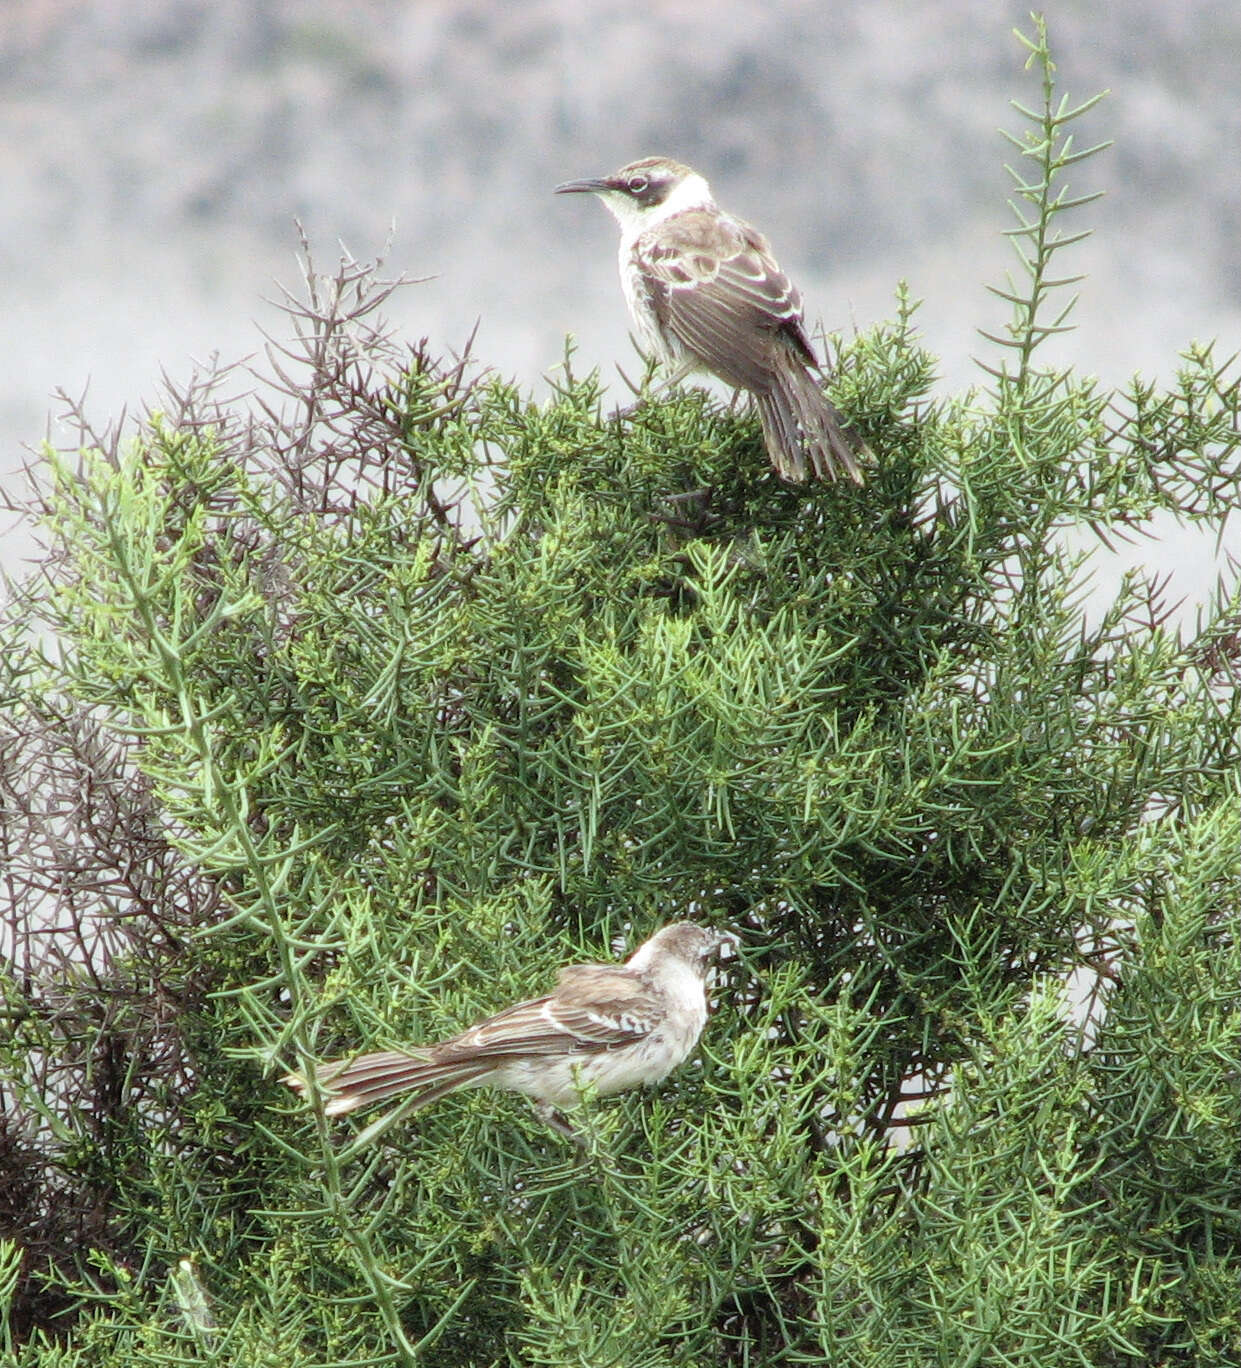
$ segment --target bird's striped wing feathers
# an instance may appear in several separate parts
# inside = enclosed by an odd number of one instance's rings
[[[562,970],[556,993],[517,1004],[430,1050],[436,1064],[512,1055],[558,1054],[569,1048],[589,1053],[612,1049],[638,1041],[653,1030],[660,1016],[659,1004],[632,975],[606,965],[579,965]]]
[[[634,249],[661,324],[706,366],[734,386],[752,389],[765,387],[771,374],[770,334],[780,331],[806,363],[818,364],[802,323],[802,298],[773,258],[764,236],[731,216],[691,209],[663,221],[638,239]]]

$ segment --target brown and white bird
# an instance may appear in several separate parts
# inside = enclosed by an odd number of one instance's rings
[[[662,928],[621,964],[580,964],[562,968],[553,992],[517,1004],[438,1044],[414,1049],[380,1052],[324,1063],[315,1071],[318,1084],[332,1095],[324,1109],[327,1115],[345,1114],[409,1091],[418,1094],[409,1110],[418,1110],[454,1089],[490,1086],[529,1095],[543,1119],[568,1134],[574,1133],[558,1112],[578,1100],[582,1087],[592,1086],[600,1096],[658,1082],[687,1059],[697,1042],[707,1018],[706,977],[724,945],[734,941],[728,934],[685,921]],[[304,1093],[307,1080],[293,1073],[282,1081]]]
[[[841,471],[860,484],[862,477],[856,454],[866,448],[847,434],[840,415],[823,394],[817,374],[820,364],[805,329],[801,296],[774,259],[766,238],[750,225],[717,207],[705,178],[684,165],[664,157],[647,157],[625,166],[611,176],[565,182],[555,193],[594,193],[600,198],[620,224],[619,266],[625,298],[644,347],[673,370],[673,382],[699,369],[755,396],[770,462],[785,481],[803,482],[809,469],[817,478],[833,478]]]

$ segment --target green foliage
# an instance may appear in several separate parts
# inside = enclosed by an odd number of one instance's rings
[[[1004,290],[1016,313],[987,391],[940,398],[903,291],[893,321],[839,348],[837,398],[878,456],[866,483],[787,488],[771,474],[753,422],[692,389],[606,413],[598,378],[563,367],[549,400],[394,344],[376,318],[388,291],[352,263],[289,310],[296,338],[258,418],[222,395],[226,375],[171,397],[130,439],[89,433],[73,457],[48,454],[44,573],[17,590],[3,627],[5,870],[9,909],[0,1058],[0,1344],[33,1365],[608,1364],[1103,1365],[1235,1362],[1241,1319],[1238,703],[1241,588],[1227,589],[1193,633],[1166,624],[1154,585],[1132,578],[1105,612],[1086,615],[1084,556],[1065,550],[1064,529],[1138,535],[1158,509],[1216,524],[1238,500],[1238,379],[1203,346],[1189,350],[1175,386],[1115,392],[1037,364],[1037,345],[1066,320],[1048,264],[1063,245],[1070,124],[1039,27],[1030,45],[1045,93],[1019,146],[1023,284]],[[651,1094],[587,1106],[579,1153],[512,1097],[467,1092],[405,1121],[327,1122],[277,1081],[315,1058],[396,1041],[428,1041],[551,981],[557,967],[689,913],[741,933],[698,1061]],[[1067,1006],[1069,982],[1093,994],[1087,1016]]]

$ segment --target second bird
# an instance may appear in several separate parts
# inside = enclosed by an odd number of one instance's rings
[[[619,264],[625,297],[644,346],[672,369],[674,381],[702,369],[755,396],[769,458],[782,479],[801,483],[809,472],[819,478],[833,478],[840,472],[861,483],[857,453],[866,449],[847,434],[840,415],[824,395],[818,378],[819,362],[805,330],[801,295],[775,261],[766,238],[751,226],[717,207],[705,178],[680,163],[657,156],[632,162],[611,176],[565,182],[556,193],[596,193],[621,225]]]

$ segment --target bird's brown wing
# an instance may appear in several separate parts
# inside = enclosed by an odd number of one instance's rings
[[[763,235],[731,216],[691,209],[664,221],[641,236],[634,246],[660,322],[701,364],[734,386],[762,391],[771,382],[773,334],[781,334],[805,363],[817,366],[817,359],[803,327],[801,295],[777,264]]]
[[[579,965],[562,969],[556,991],[544,997],[522,1002],[431,1048],[430,1057],[436,1064],[519,1055],[559,1054],[567,1050],[595,1053],[634,1043],[653,1031],[663,1013],[658,1002],[634,975],[615,965]]]

